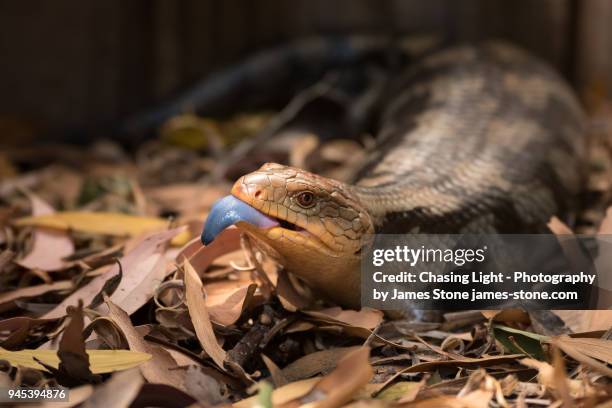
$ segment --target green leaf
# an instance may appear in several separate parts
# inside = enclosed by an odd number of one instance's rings
[[[379,399],[390,402],[397,400],[401,398],[410,392],[415,388],[420,386],[420,382],[407,381],[403,381],[394,384],[385,389],[376,396],[377,399]]]
[[[536,359],[545,361],[546,357],[541,343],[549,340],[549,337],[530,332],[499,325],[493,325],[493,332],[494,336],[504,347],[509,353],[522,353]]]
[[[258,386],[259,388],[256,405],[257,407],[266,408],[273,408],[272,401],[272,396],[273,388],[270,383],[266,381],[261,381]]]

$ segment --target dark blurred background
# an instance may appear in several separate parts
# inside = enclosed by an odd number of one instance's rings
[[[1,0],[0,5],[0,129],[0,138],[9,133],[15,135],[24,123],[46,129],[88,125],[120,118],[165,100],[204,76],[256,50],[309,34],[344,33],[441,33],[459,41],[495,37],[507,38],[523,46],[554,64],[579,90],[592,89],[604,94],[612,89],[612,0],[343,0],[114,0],[94,1],[72,0]]]

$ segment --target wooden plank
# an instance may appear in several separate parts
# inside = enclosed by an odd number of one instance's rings
[[[92,28],[89,23],[92,7],[90,3],[77,0],[65,0],[50,2],[42,0],[0,2],[0,54],[2,58],[0,65],[0,77],[3,83],[0,98],[0,112],[41,121],[52,126],[62,124],[84,124],[89,116],[88,103],[90,88],[98,85],[90,83],[89,64]]]
[[[579,85],[583,88],[587,88],[599,92],[607,92],[608,96],[612,94],[612,2],[605,0],[590,0],[579,3],[576,56],[576,72]]]

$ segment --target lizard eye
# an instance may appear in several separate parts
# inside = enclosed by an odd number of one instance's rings
[[[315,205],[315,198],[313,193],[309,191],[305,191],[300,193],[296,196],[297,203],[302,207],[305,208],[309,208]]]

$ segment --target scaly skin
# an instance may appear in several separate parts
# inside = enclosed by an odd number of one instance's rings
[[[523,233],[544,231],[545,222],[553,215],[562,215],[572,210],[581,182],[581,161],[584,152],[583,113],[574,95],[562,80],[543,63],[523,52],[507,45],[495,43],[472,47],[459,47],[433,54],[410,68],[390,86],[380,121],[377,146],[353,184],[346,184],[297,169],[271,163],[237,181],[232,190],[233,195],[270,217],[292,224],[265,229],[240,221],[237,225],[268,244],[279,253],[286,268],[337,303],[354,307],[359,305],[360,253],[363,238],[372,233],[446,233],[479,232]],[[311,195],[304,206],[299,197],[304,193]]]
[[[274,248],[281,257],[281,262],[287,270],[293,272],[326,296],[341,304],[352,306],[357,306],[359,302],[360,287],[359,264],[360,260],[361,238],[374,232],[374,226],[367,211],[350,191],[349,185],[298,169],[278,164],[266,164],[257,171],[241,177],[234,185],[230,193],[270,217],[287,222],[299,227],[298,231],[279,226],[271,228],[261,229],[245,222],[238,222],[237,226]],[[314,195],[314,205],[306,209],[299,203],[298,196],[306,192]]]

